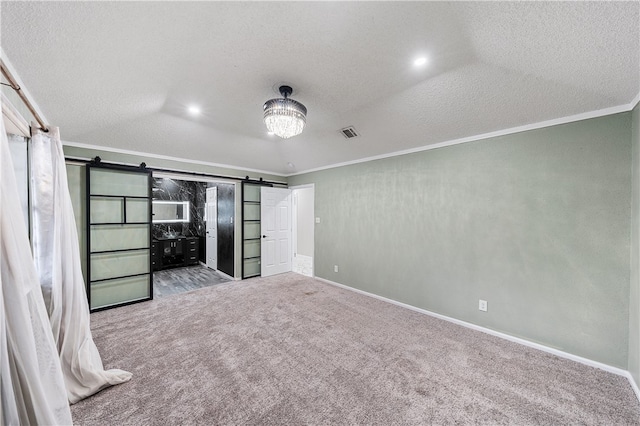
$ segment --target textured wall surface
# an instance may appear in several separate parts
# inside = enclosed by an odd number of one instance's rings
[[[618,367],[627,368],[629,316],[631,177],[631,113],[625,113],[563,125],[291,177],[290,185],[315,183],[315,215],[322,218],[315,231],[315,263],[317,276]],[[488,313],[478,311],[478,298],[489,301]],[[333,265],[339,265],[339,273],[334,272]]]
[[[632,214],[631,231],[631,274],[629,304],[629,352],[628,369],[634,378],[636,384],[640,384],[640,104],[635,107],[632,113],[632,168],[633,172],[632,191],[632,206],[631,210]]]

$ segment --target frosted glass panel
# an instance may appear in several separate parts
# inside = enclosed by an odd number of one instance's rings
[[[151,288],[152,278],[150,266],[151,255],[150,246],[151,238],[150,173],[145,170],[124,170],[87,165],[89,190],[88,216],[89,256],[87,268],[88,288],[91,309],[111,307],[130,302],[145,300],[152,298]]]
[[[109,195],[138,196],[149,197],[149,176],[145,173],[130,172],[107,169],[92,168],[90,171],[90,194]]]
[[[149,246],[149,225],[122,225],[118,226],[108,225],[95,225],[91,227],[91,252],[114,250],[118,250],[147,247]]]
[[[252,220],[260,220],[260,205],[258,204],[245,204],[244,207],[244,219],[245,221]]]
[[[261,186],[259,185],[245,185],[244,188],[244,201],[250,201],[259,202],[260,200],[260,191]]]
[[[128,223],[133,222],[149,222],[149,201],[146,199],[132,199],[130,198],[126,200],[126,205],[127,209],[126,214]]]
[[[91,196],[90,216],[91,214],[90,223],[122,223],[124,220],[124,202],[122,198],[101,197]]]
[[[261,242],[260,240],[256,240],[254,241],[245,241],[244,244],[244,256],[245,258],[256,257],[261,255]]]
[[[91,309],[103,307],[120,303],[150,298],[150,274],[145,276],[115,279],[91,284]]]
[[[102,280],[104,279],[144,273],[149,273],[149,249],[142,250],[116,253],[91,254],[91,275],[92,281]]]
[[[244,273],[245,277],[248,276],[260,275],[261,273],[260,259],[250,259],[248,260],[244,260]]]
[[[246,223],[245,222],[244,227],[243,239],[260,238],[260,223]]]

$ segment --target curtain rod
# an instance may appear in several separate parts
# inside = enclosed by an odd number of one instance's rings
[[[44,122],[29,100],[26,96],[24,92],[18,84],[13,76],[7,68],[0,57],[0,69],[5,78],[9,81],[9,84],[2,83],[8,86],[15,90],[20,98],[29,110],[44,132],[48,132],[49,130],[48,126]]]

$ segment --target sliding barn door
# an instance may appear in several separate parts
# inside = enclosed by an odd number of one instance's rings
[[[261,237],[260,208],[261,184],[245,181],[241,185],[242,213],[242,270],[241,275],[243,279],[261,275]]]
[[[130,168],[113,168],[101,165],[87,165],[87,258],[88,262],[87,275],[87,292],[91,311],[150,299],[153,298],[150,249],[151,243],[151,172],[144,169]]]
[[[261,276],[268,276],[291,271],[292,261],[292,228],[291,223],[292,213],[291,190],[279,188],[261,187],[261,231],[262,235],[261,254]]]

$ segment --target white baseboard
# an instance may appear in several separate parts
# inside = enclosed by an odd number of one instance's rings
[[[309,277],[313,277],[313,257],[297,254],[292,258],[292,271]]]
[[[316,277],[320,281],[361,294],[371,297],[405,308],[475,330],[546,352],[567,359],[574,361],[618,375],[626,377],[629,381],[639,401],[640,401],[640,391],[631,374],[626,370],[572,354],[537,343],[513,336],[477,325],[440,314],[423,309],[371,293],[322,278]]]
[[[635,393],[639,401],[640,401],[640,389],[638,385],[632,375],[629,371],[624,372],[626,373],[625,375],[629,381],[631,386]]]
[[[229,280],[235,281],[239,281],[240,279],[241,278],[236,278],[229,275],[219,270],[213,269],[211,270],[215,271],[218,274],[225,278]],[[199,263],[203,266],[208,268],[208,266],[206,264],[206,263],[200,261]]]
[[[218,274],[223,277],[229,280],[236,281],[240,280],[239,279],[231,276],[219,270],[215,270],[217,274]]]

